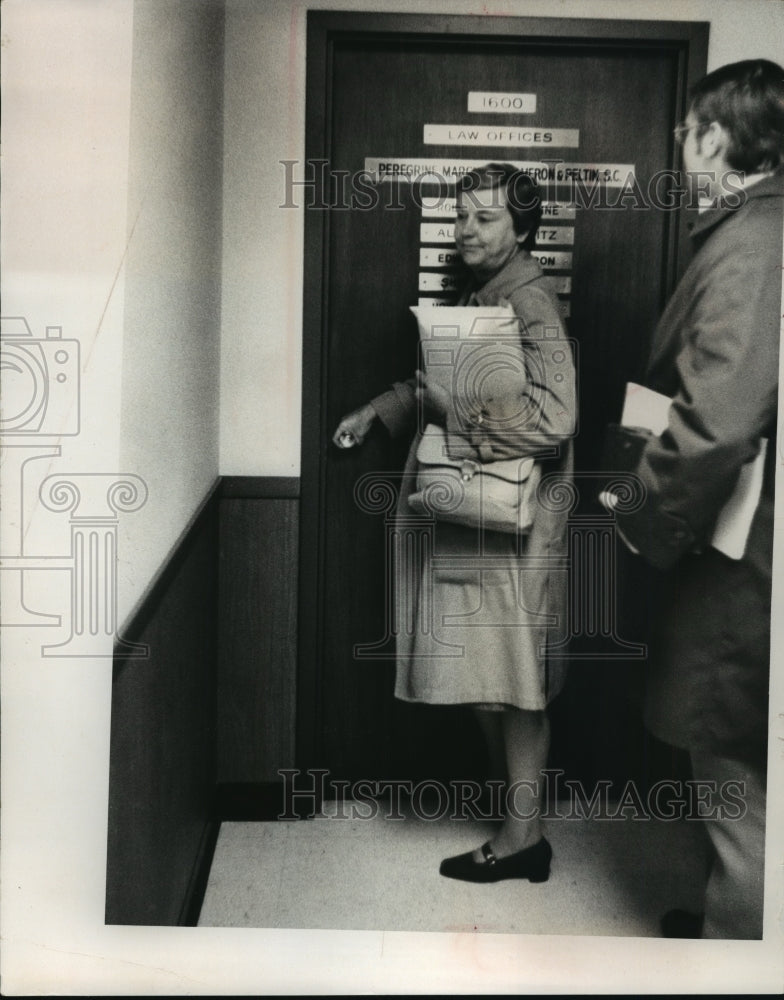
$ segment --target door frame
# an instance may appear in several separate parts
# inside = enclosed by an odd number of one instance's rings
[[[626,47],[668,49],[676,54],[678,75],[672,125],[686,117],[689,88],[706,72],[710,24],[706,22],[560,18],[496,17],[450,14],[391,14],[309,11],[307,17],[306,139],[304,168],[315,161],[331,161],[331,84],[334,47],[337,43],[396,39],[408,42],[427,42],[433,46],[480,39],[484,45],[505,45],[517,38],[531,45]],[[303,379],[301,465],[297,699],[296,722],[296,766],[303,770],[324,766],[319,761],[323,720],[321,700],[324,611],[319,590],[324,571],[322,509],[324,504],[327,451],[330,446],[330,431],[325,422],[326,397],[325,386],[329,274],[329,211],[317,208],[305,209],[303,324]],[[684,267],[688,254],[688,235],[682,211],[667,213],[664,288],[669,297]],[[315,183],[308,196],[316,207],[329,201],[320,175],[314,170]],[[668,169],[678,169],[678,149],[674,143]]]

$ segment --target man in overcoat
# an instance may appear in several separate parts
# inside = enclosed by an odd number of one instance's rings
[[[666,936],[759,939],[762,933],[774,485],[782,272],[782,216],[784,197],[784,69],[766,60],[750,60],[716,69],[695,86],[687,120],[676,129],[687,175],[702,204],[691,233],[694,255],[656,330],[646,377],[647,386],[672,398],[666,431],[649,439],[634,470],[645,487],[645,502],[635,511],[616,514],[619,533],[630,548],[662,573],[661,601],[651,643],[645,722],[657,737],[689,751],[695,781],[736,782],[742,790],[743,808],[728,809],[715,799],[702,808],[712,851],[703,916],[674,911],[661,922]],[[766,447],[761,493],[741,558],[731,558],[712,545],[715,524],[742,471]]]

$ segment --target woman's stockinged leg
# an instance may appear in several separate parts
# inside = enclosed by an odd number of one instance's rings
[[[474,714],[484,738],[487,750],[488,762],[488,779],[507,781],[506,754],[503,726],[503,716],[507,714],[506,712],[475,708]]]
[[[503,824],[489,843],[495,855],[500,858],[524,849],[538,842],[542,836],[541,814],[542,771],[546,768],[550,735],[549,720],[545,712],[509,709],[499,713],[483,713],[499,717],[505,753],[508,785],[507,802]],[[477,849],[474,856],[477,861],[483,860],[481,850]]]
[[[510,709],[494,714],[499,718],[506,760],[508,791],[503,823],[493,839],[472,852],[444,859],[439,873],[449,878],[475,882],[493,882],[508,878],[528,879],[532,882],[545,882],[549,877],[552,849],[542,834],[541,816],[542,772],[546,768],[549,745],[549,721],[544,711],[530,711]],[[497,725],[488,718],[480,724],[491,740],[495,738]]]

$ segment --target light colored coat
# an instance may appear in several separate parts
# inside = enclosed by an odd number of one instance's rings
[[[413,513],[406,500],[416,489],[417,407],[413,382],[398,383],[372,403],[390,434],[415,433],[404,472],[397,510],[393,547],[393,569],[397,630],[396,697],[405,700],[440,704],[477,703],[510,705],[529,710],[541,710],[563,686],[565,659],[546,655],[549,640],[565,636],[566,566],[566,512],[556,504],[539,503],[532,531],[526,538],[433,521]],[[520,320],[527,369],[511,410],[508,400],[488,405],[482,413],[466,414],[454,407],[446,423],[452,457],[469,457],[482,462],[528,455],[543,456],[543,473],[569,480],[572,467],[571,437],[575,426],[575,371],[556,300],[537,262],[520,249],[498,274],[481,287],[466,289],[460,304],[496,306],[509,301]],[[511,411],[519,415],[512,424],[506,419]]]

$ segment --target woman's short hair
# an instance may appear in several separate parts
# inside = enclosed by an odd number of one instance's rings
[[[490,163],[482,167],[469,171],[460,178],[456,186],[456,194],[480,190],[496,189],[504,191],[508,210],[512,218],[514,229],[517,234],[527,233],[526,239],[522,243],[523,249],[530,250],[535,246],[536,234],[541,221],[542,211],[540,190],[536,181],[527,174],[509,163]]]
[[[727,163],[734,169],[750,173],[781,170],[784,165],[784,69],[771,61],[757,59],[742,61],[724,66],[707,75],[694,86],[691,92],[691,110],[703,130],[715,120],[727,131],[730,141],[726,154]]]

